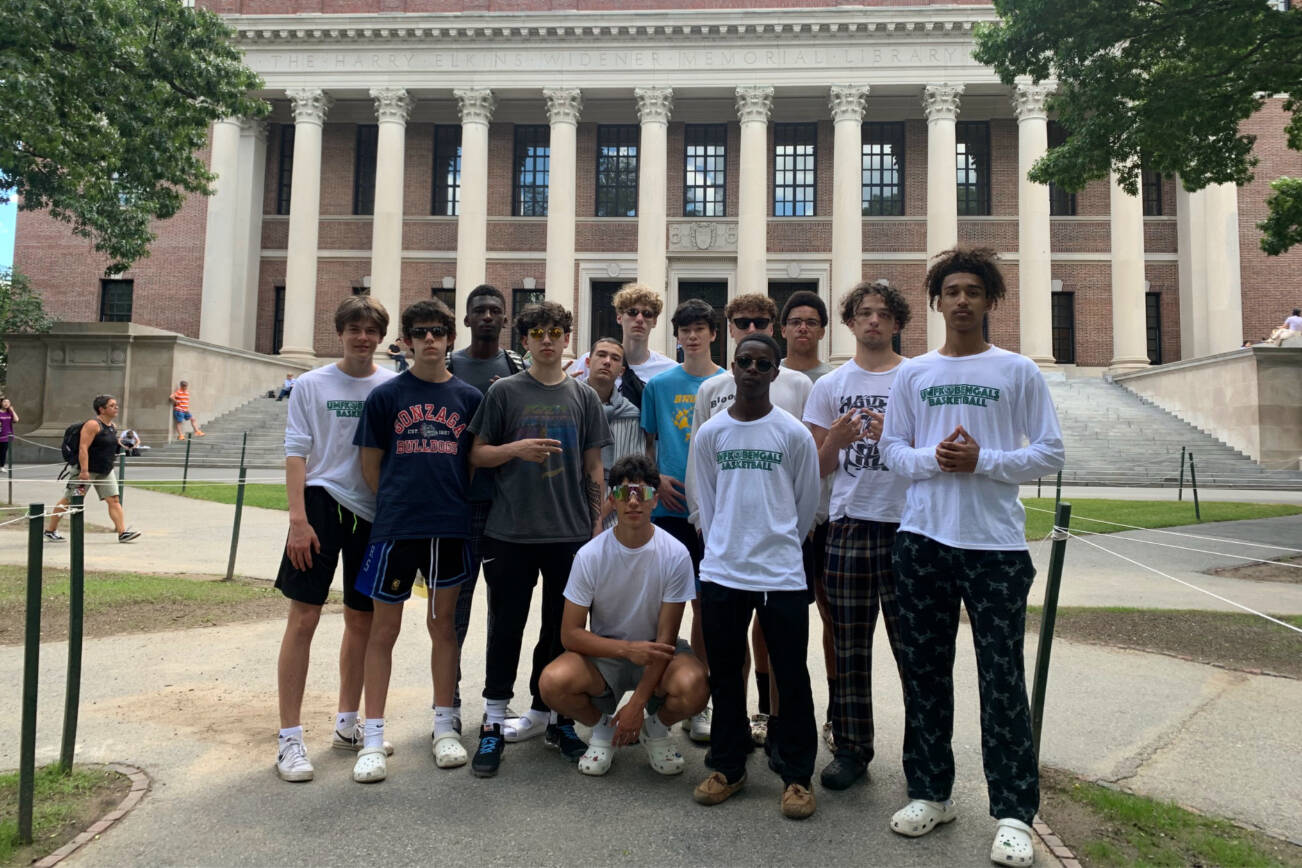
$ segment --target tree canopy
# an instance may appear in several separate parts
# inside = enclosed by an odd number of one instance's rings
[[[11,269],[0,269],[0,383],[7,382],[8,347],[2,336],[13,333],[41,333],[50,331],[56,320],[45,312],[42,299],[32,288],[25,275]]]
[[[0,190],[17,191],[25,210],[46,209],[110,258],[109,272],[119,271],[145,255],[152,240],[151,221],[174,216],[188,193],[210,194],[213,177],[201,158],[211,124],[222,117],[265,115],[268,105],[248,95],[262,83],[245,65],[231,40],[233,32],[212,12],[186,7],[178,0],[5,0],[0,3]]]
[[[1032,170],[1031,179],[1075,190],[1115,169],[1127,192],[1137,193],[1141,169],[1179,175],[1188,191],[1227,181],[1243,185],[1254,178],[1253,136],[1242,133],[1239,126],[1275,94],[1291,95],[1284,105],[1291,116],[1286,128],[1289,148],[1302,150],[1302,12],[1284,0],[993,0],[1002,21],[979,30],[975,58],[993,67],[1008,85],[1021,75],[1040,81],[1056,77],[1058,86],[1050,105],[1069,134],[1066,143],[1051,150]],[[1275,255],[1302,241],[1302,177],[1273,180],[1268,219],[1260,223],[1263,250]]]

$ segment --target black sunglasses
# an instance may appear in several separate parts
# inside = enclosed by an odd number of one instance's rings
[[[772,320],[767,317],[736,317],[732,319],[733,325],[739,330],[743,331],[749,329],[752,324],[758,329],[764,329],[768,327]]]
[[[753,365],[760,373],[766,373],[770,371],[774,368],[775,364],[768,359],[738,356],[734,358],[734,363],[738,368],[743,370],[748,369]]]
[[[444,326],[438,325],[432,326],[417,326],[411,327],[408,331],[409,338],[413,340],[424,340],[427,335],[437,338],[444,337],[449,333],[448,329]]]

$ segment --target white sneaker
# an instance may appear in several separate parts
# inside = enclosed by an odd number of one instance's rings
[[[518,717],[505,719],[502,728],[504,740],[508,743],[518,743],[542,735],[547,729],[549,715],[544,714],[540,720],[527,713]]]
[[[711,709],[708,705],[704,710],[690,718],[689,738],[694,742],[701,743],[710,743],[711,735]]]
[[[296,739],[291,739],[286,741],[279,751],[276,767],[279,777],[283,780],[289,782],[302,782],[311,781],[314,776],[314,769],[307,756],[303,741]]]

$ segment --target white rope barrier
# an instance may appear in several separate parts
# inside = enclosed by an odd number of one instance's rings
[[[1132,537],[1119,536],[1091,531],[1077,531],[1077,533],[1085,535],[1103,535],[1114,536],[1116,540],[1162,547],[1246,561],[1256,564],[1269,564],[1282,567],[1302,569],[1302,564],[1295,564],[1266,559],[1258,557],[1235,555],[1212,550],[1199,549]]]
[[[78,512],[84,512],[84,508],[74,508],[70,506],[64,509],[48,510],[38,514],[29,514],[5,521],[0,522],[0,527],[41,518],[48,518],[56,515],[60,517]]]
[[[1272,548],[1295,553],[1302,553],[1302,549],[1279,545],[1216,537],[1144,527],[1072,514],[1072,518],[1134,530],[1140,530],[1149,532],[1214,542],[1220,542],[1260,548]],[[1024,508],[1038,512],[1053,513],[1051,510],[1028,506]]]
[[[1112,555],[1124,561],[1218,600],[1246,612],[1271,622],[1302,635],[1302,629],[1247,606],[1186,581],[1170,575],[1134,559],[1121,554],[1073,533],[1067,532],[1071,538]]]

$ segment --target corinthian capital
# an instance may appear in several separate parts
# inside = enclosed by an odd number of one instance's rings
[[[1018,80],[1011,100],[1014,110],[1015,116],[1019,121],[1034,119],[1042,120],[1046,118],[1046,106],[1048,98],[1056,88],[1055,83],[1051,82],[1032,83],[1028,80]]]
[[[333,101],[331,97],[321,89],[313,88],[294,88],[286,90],[286,94],[291,102],[295,123],[308,123],[323,124],[325,116]]]
[[[634,92],[637,102],[637,109],[641,123],[667,123],[671,114],[673,93],[672,88],[666,87],[649,87],[647,88],[636,88]]]
[[[925,117],[929,121],[945,119],[952,120],[956,118],[959,110],[960,97],[963,92],[963,85],[937,84],[925,86],[922,102]]]
[[[563,123],[576,125],[582,106],[580,89],[570,88],[544,88],[543,93],[547,103],[549,122],[553,124]]]
[[[393,121],[406,124],[415,100],[403,88],[372,88],[369,93],[375,103],[377,120],[381,122]]]
[[[242,135],[250,135],[259,141],[265,142],[267,134],[268,125],[266,121],[260,118],[241,117],[239,120]]]
[[[771,113],[774,90],[773,86],[741,86],[736,88],[736,108],[741,123],[752,122],[767,123]]]
[[[829,105],[834,122],[851,121],[861,124],[865,111],[866,99],[869,93],[869,85],[833,85],[830,89]]]
[[[475,123],[489,124],[495,104],[492,90],[484,88],[473,88],[471,89],[456,89],[452,92],[458,101],[462,124]]]

